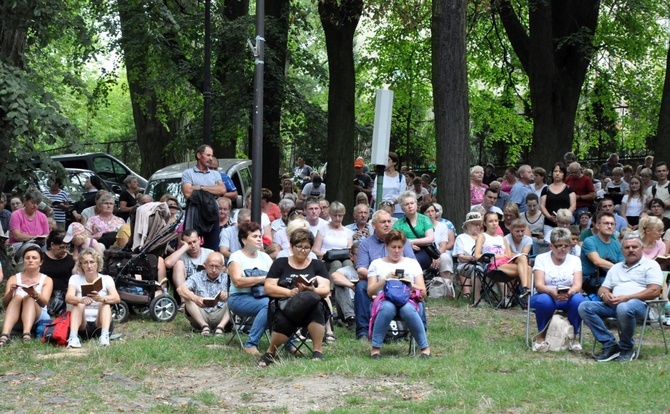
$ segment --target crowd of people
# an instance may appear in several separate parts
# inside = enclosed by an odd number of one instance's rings
[[[189,324],[203,335],[223,335],[235,315],[254,318],[242,350],[258,357],[260,367],[272,364],[281,346],[294,353],[297,336],[309,336],[313,342],[312,360],[324,358],[323,345],[336,341],[332,324],[337,321],[361,340],[370,342],[370,357],[378,360],[390,321],[402,319],[416,341],[422,358],[430,357],[424,301],[430,287],[427,278],[462,286],[461,296],[478,302],[481,292],[472,263],[487,254],[494,257],[487,270],[498,270],[519,281],[519,298],[531,296],[529,305],[535,310],[538,330],[531,349],[547,352],[546,329],[555,310],[566,311],[575,336],[568,349],[581,351],[578,334],[583,319],[604,347],[596,360],[631,360],[633,321],[647,311],[643,301],[659,295],[663,274],[655,258],[666,256],[670,242],[670,200],[667,164],[649,159],[634,172],[632,167],[620,165],[616,153],[600,167],[598,179],[569,153],[549,170],[527,165],[507,168],[500,178],[491,164],[470,168],[470,207],[459,232],[436,201],[436,184],[427,173],[418,176],[399,164],[399,156],[390,152],[383,177],[372,177],[362,157],[355,160],[353,166],[355,205],[327,201],[325,178],[299,158],[292,175],[282,176],[278,204],[269,189],[262,189],[261,223],[252,222],[249,195],[241,209],[233,209],[238,190],[227,176],[216,169],[218,161],[207,144],[196,149],[196,165],[183,172],[181,191],[188,202],[178,230],[179,241],[167,247],[159,262],[159,274],[169,273]],[[6,310],[0,341],[2,347],[16,328],[24,341],[30,341],[38,325],[71,308],[70,347],[81,347],[81,340],[99,336],[100,345],[108,345],[113,327],[112,306],[122,301],[112,278],[104,274],[103,251],[124,246],[132,239],[128,222],[137,206],[153,201],[142,194],[135,177],[129,177],[117,207],[113,195],[97,189],[94,182],[86,182],[87,193],[73,213],[74,222],[68,224],[60,209],[69,210],[70,201],[56,180],[45,195],[31,189],[5,212],[6,196],[0,200],[3,250],[11,246],[22,268],[16,272],[9,261],[1,262],[8,278],[3,303]],[[621,334],[619,342],[602,326],[602,317],[617,315]],[[175,221],[179,207],[174,194],[163,196]],[[266,329],[272,332],[268,349],[263,353],[257,348]],[[83,295],[82,286],[102,279],[102,289]],[[548,252],[530,257],[536,246],[544,246]],[[46,199],[59,201],[52,209],[41,205]],[[346,210],[353,211],[353,223],[345,223]]]

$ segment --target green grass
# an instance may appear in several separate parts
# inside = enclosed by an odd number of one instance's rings
[[[647,329],[640,359],[627,364],[597,363],[589,356],[593,340],[587,327],[583,354],[559,353],[535,354],[525,346],[525,314],[517,309],[496,311],[486,308],[470,309],[462,302],[429,300],[429,336],[433,357],[430,361],[407,357],[407,342],[384,345],[382,361],[369,360],[369,344],[355,340],[352,333],[336,327],[337,343],[325,347],[325,361],[316,363],[304,358],[285,357],[281,362],[263,370],[255,366],[256,358],[241,352],[238,345],[225,346],[230,334],[222,338],[204,337],[191,332],[182,314],[174,322],[163,324],[137,318],[116,328],[125,337],[108,348],[99,348],[95,342],[85,343],[82,355],[36,342],[26,345],[14,339],[0,354],[0,411],[46,412],[221,412],[385,412],[503,412],[526,413],[585,412],[670,412],[670,403],[666,397],[669,362],[663,348],[659,328]]]

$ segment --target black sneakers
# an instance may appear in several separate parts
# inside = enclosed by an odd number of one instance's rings
[[[633,360],[635,356],[635,352],[632,350],[624,351],[622,350],[616,360],[619,362],[629,362]]]
[[[596,361],[601,362],[607,362],[619,357],[621,351],[619,345],[616,345],[603,349],[601,353],[595,356]]]

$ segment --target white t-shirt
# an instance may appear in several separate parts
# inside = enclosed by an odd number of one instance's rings
[[[99,302],[94,301],[89,305],[85,307],[85,318],[87,322],[95,322],[97,318],[100,304]],[[85,277],[79,274],[73,274],[70,278],[68,284],[76,286],[75,296],[82,297],[81,285],[88,283]],[[99,275],[102,279],[103,289],[98,292],[101,295],[106,297],[109,293],[109,288],[115,286],[113,279],[109,275]]]
[[[328,224],[328,222],[322,218],[318,218],[318,220],[317,224],[313,226],[308,222],[309,227],[311,232],[314,237],[316,237],[319,231],[321,230],[323,234],[324,229]]]
[[[320,184],[318,188],[314,188],[313,182],[312,184],[311,182],[306,184],[301,193],[301,194],[305,196],[305,197],[312,196],[319,198],[325,196],[326,192],[326,185],[323,183]]]
[[[322,252],[326,252],[332,249],[339,249],[348,248],[350,244],[349,241],[353,241],[353,232],[349,229],[345,227],[341,229],[333,229],[330,225],[326,225],[318,229],[319,234],[321,234],[323,238],[321,249]]]
[[[273,242],[278,244],[280,245],[282,249],[288,249],[290,246],[290,242],[288,239],[286,232],[286,227],[275,232],[274,236],[273,237]]]
[[[183,253],[181,259],[185,266],[186,274],[186,278],[188,278],[192,275],[196,273],[198,266],[203,264],[209,254],[213,252],[211,249],[205,248],[201,248],[201,253],[199,257],[193,258],[189,256],[187,252]]]
[[[521,241],[518,246],[515,244],[511,233],[504,236],[509,246],[511,251],[515,254],[522,253],[523,249],[527,246],[532,246],[533,242],[532,238],[530,236],[524,235]]]
[[[452,251],[453,256],[462,255],[472,255],[476,244],[476,239],[474,239],[466,233],[462,233],[457,236],[455,242],[454,247]],[[468,263],[459,262],[457,269],[461,270],[460,269]]]
[[[380,280],[386,279],[388,275],[395,275],[396,269],[402,269],[405,277],[414,284],[415,276],[423,274],[420,264],[414,259],[407,258],[403,257],[398,263],[393,263],[387,262],[382,258],[373,260],[368,269],[368,277],[375,276]]]
[[[383,179],[382,190],[382,200],[376,200],[377,207],[381,201],[387,200],[389,201],[396,200],[401,193],[406,189],[406,182],[403,175],[397,172],[397,175],[393,177],[388,176],[385,172]],[[373,187],[372,193],[375,197],[377,193],[377,178],[376,176]],[[394,213],[402,214],[402,210],[399,204],[395,204]]]
[[[257,252],[257,257],[253,258],[247,257],[241,249],[233,253],[232,253],[229,259],[228,264],[235,262],[240,264],[242,271],[249,270],[256,268],[259,270],[268,272],[272,263],[272,258],[264,252],[260,251]],[[239,293],[251,293],[251,288],[236,288],[232,282],[230,288],[229,294]]]
[[[626,204],[626,216],[637,217],[642,213],[644,207],[642,199],[637,197],[635,198],[629,199],[629,195],[624,195],[622,200],[622,204]]]
[[[559,285],[572,286],[575,271],[576,272],[582,272],[582,266],[579,257],[568,254],[561,265],[555,265],[551,257],[551,252],[547,252],[536,256],[533,270],[542,270],[544,273],[545,286],[554,288]]]

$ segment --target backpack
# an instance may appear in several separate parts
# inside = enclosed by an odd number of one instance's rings
[[[554,314],[548,326],[547,332],[545,340],[549,343],[549,351],[563,351],[568,349],[570,343],[574,337],[574,329],[565,316]]]
[[[70,330],[70,311],[66,311],[57,317],[52,321],[46,325],[41,341],[44,343],[50,343],[56,346],[66,346],[68,341]]]
[[[407,284],[397,279],[387,279],[384,287],[384,291],[385,299],[389,301],[398,307],[403,306],[409,301],[410,295],[410,286]]]

